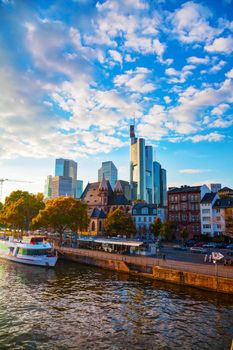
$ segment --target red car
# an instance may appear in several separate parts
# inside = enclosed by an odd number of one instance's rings
[[[197,243],[193,246],[196,247],[203,247],[204,243]]]

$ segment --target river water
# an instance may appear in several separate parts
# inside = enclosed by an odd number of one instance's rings
[[[0,260],[0,350],[8,349],[12,350],[25,349],[111,349],[115,350],[122,349],[165,349],[206,349],[210,350],[230,349],[231,341],[233,334],[233,296],[219,295],[214,293],[157,282],[69,262],[60,262],[54,270],[21,265]]]

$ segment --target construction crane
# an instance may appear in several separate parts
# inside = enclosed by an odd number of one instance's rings
[[[18,180],[10,179],[0,179],[0,203],[2,199],[2,194],[3,184],[5,181],[12,182],[18,182],[31,183],[31,181]]]

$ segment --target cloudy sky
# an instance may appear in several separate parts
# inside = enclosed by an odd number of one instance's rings
[[[86,182],[96,180],[98,169],[102,161],[113,160],[119,170],[120,178],[128,180],[129,176],[129,122],[135,117],[137,135],[146,138],[148,143],[154,145],[156,158],[168,170],[168,185],[218,182],[233,187],[233,119],[232,115],[233,81],[232,55],[233,51],[233,2],[229,0],[190,1],[168,0],[109,0],[105,1],[83,0],[39,0],[0,0],[0,174],[0,178],[32,181],[32,183],[4,183],[4,196],[17,187],[35,192],[43,190],[43,182],[45,175],[54,173],[54,159],[59,156],[77,160],[79,165],[78,177]]]

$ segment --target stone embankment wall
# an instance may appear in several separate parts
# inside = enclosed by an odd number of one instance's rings
[[[80,263],[99,267],[147,277],[158,280],[210,290],[218,292],[233,294],[233,268],[229,266],[222,266],[208,265],[170,260],[163,260],[158,258],[154,258],[138,256],[132,256],[108,253],[92,250],[60,247],[56,247],[60,257]]]

